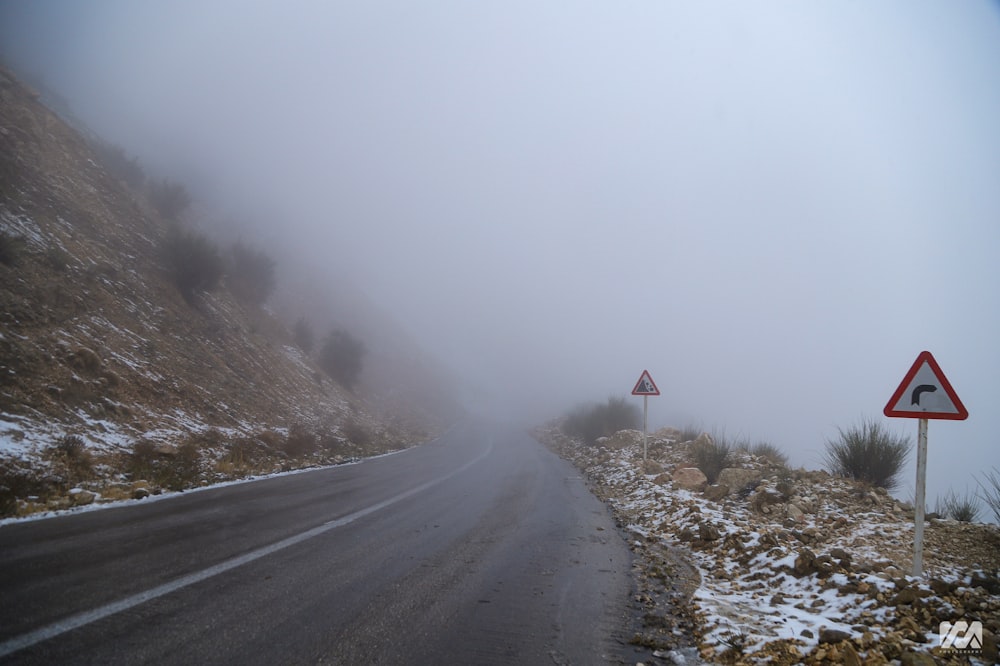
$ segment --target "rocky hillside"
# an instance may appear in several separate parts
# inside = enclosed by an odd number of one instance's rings
[[[654,649],[654,663],[691,663],[701,658],[711,663],[832,664],[908,664],[997,663],[996,637],[1000,632],[1000,530],[999,526],[930,519],[925,528],[924,577],[912,577],[913,512],[883,490],[818,471],[792,470],[771,459],[742,451],[734,454],[713,485],[692,463],[695,441],[684,441],[680,431],[668,428],[649,435],[647,463],[643,462],[642,432],[622,431],[591,446],[584,445],[552,426],[539,430],[537,437],[586,473],[596,494],[609,502],[628,534],[639,565],[637,600],[647,611],[634,642]],[[939,625],[961,621],[982,623],[984,647],[966,654],[940,647]]]
[[[419,410],[377,414],[364,387],[352,394],[322,374],[310,359],[292,345],[290,332],[263,308],[241,304],[224,286],[186,301],[178,289],[161,250],[169,227],[142,196],[109,174],[86,140],[40,103],[37,94],[0,69],[0,516],[62,506],[70,502],[155,492],[161,487],[182,488],[249,474],[347,458],[420,442],[443,423],[436,415]]]

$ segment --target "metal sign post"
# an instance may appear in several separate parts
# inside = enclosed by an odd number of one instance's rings
[[[925,510],[927,451],[928,418],[919,418],[917,458],[917,473],[915,507],[914,555],[913,562],[913,576],[918,577],[922,575],[922,554]]]
[[[638,381],[632,391],[632,395],[642,395],[644,399],[643,416],[643,457],[644,465],[647,461],[648,415],[648,397],[651,395],[660,395],[660,392],[653,381],[647,370],[644,370]]]
[[[901,383],[882,411],[887,417],[919,418],[917,453],[917,469],[915,510],[913,576],[918,577],[922,575],[922,555],[926,493],[928,419],[965,420],[968,416],[968,412],[929,351],[920,353]]]
[[[647,460],[648,417],[648,395],[643,395],[643,402],[644,405],[643,410],[643,458],[644,464]]]

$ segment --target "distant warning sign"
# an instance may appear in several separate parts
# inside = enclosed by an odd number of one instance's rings
[[[907,417],[911,418],[963,420],[968,418],[968,412],[930,352],[922,351],[883,410],[887,417]]]
[[[656,396],[660,395],[660,392],[653,381],[648,371],[644,370],[641,375],[632,392],[633,395],[638,395],[645,396],[652,395]]]

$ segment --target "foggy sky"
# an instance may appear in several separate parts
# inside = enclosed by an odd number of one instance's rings
[[[931,422],[929,496],[975,487],[971,472],[1000,464],[995,416],[1000,395],[1000,10],[989,2],[680,3],[676,2],[281,2],[109,0],[82,2],[0,0],[0,50],[64,94],[81,120],[156,170],[174,175],[245,219],[259,239],[290,244],[309,263],[343,273],[461,378],[468,401],[478,408],[540,421],[579,402],[626,394],[646,368],[664,394],[649,401],[653,426],[696,424],[778,444],[800,465],[820,467],[824,441],[863,416],[875,417],[916,440],[916,421],[884,418],[881,410],[920,350],[931,350],[971,414],[967,422]],[[899,495],[913,494],[913,459]]]

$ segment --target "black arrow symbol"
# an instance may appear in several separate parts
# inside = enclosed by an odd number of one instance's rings
[[[912,392],[911,399],[911,405],[920,405],[920,395],[926,392],[936,392],[937,388],[935,385],[929,385],[925,384],[917,386]]]

